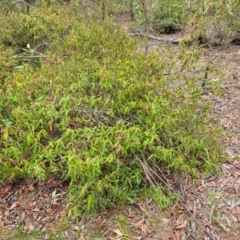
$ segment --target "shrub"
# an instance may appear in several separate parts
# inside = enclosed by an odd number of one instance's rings
[[[157,4],[152,14],[152,16],[153,28],[161,33],[171,33],[175,31],[179,28],[179,23],[183,16],[184,8],[184,1],[173,0],[167,1],[161,1],[161,3]]]
[[[204,2],[198,1],[194,2],[187,7],[185,11],[187,16],[185,19],[188,32],[192,35],[192,39],[196,39],[200,40],[200,43],[206,45],[225,45],[229,43],[236,38],[238,38],[239,32],[239,21],[235,21],[238,19],[240,7],[239,1],[220,1],[212,0]]]
[[[185,75],[186,72],[195,68],[200,52],[195,50],[182,49],[182,53],[176,58],[163,59],[156,52],[147,56],[136,53],[136,44],[118,27],[112,22],[87,21],[76,21],[63,38],[55,32],[54,27],[47,35],[50,40],[47,57],[43,59],[40,67],[32,68],[30,64],[21,65],[21,68],[13,68],[11,74],[5,80],[0,92],[1,135],[0,146],[0,181],[27,177],[37,180],[42,180],[53,175],[69,181],[69,198],[82,211],[91,211],[97,207],[102,208],[131,201],[144,194],[149,187],[149,171],[168,171],[191,174],[194,178],[213,170],[218,162],[223,160],[217,131],[210,122],[209,105],[201,97],[201,77]],[[46,9],[39,9],[38,18],[33,29],[41,29]],[[181,66],[181,71],[176,74],[167,74],[177,61],[176,71]],[[54,21],[57,22],[64,17],[60,11]],[[154,182],[153,187],[157,187],[157,178]],[[24,44],[30,41],[28,37]]]
[[[61,37],[63,38],[65,34],[71,27],[73,20],[75,20],[75,11],[59,6],[52,5],[47,7],[36,8],[29,13],[31,14],[21,14],[14,12],[9,16],[0,15],[0,19],[6,24],[0,26],[0,41],[7,46],[11,46],[15,48],[18,52],[26,49],[28,43],[34,50],[35,48],[39,51],[44,51],[53,39]]]

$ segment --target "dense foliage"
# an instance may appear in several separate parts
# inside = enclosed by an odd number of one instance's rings
[[[11,179],[29,178],[40,181],[53,176],[69,181],[69,198],[83,211],[90,211],[97,207],[106,207],[131,201],[148,192],[149,187],[160,190],[158,185],[159,180],[156,176],[162,172],[188,173],[195,178],[217,168],[217,163],[223,161],[218,129],[209,116],[210,105],[202,97],[202,81],[209,84],[202,74],[193,74],[202,50],[187,49],[184,45],[176,57],[167,49],[168,59],[156,53],[147,55],[136,53],[137,43],[129,38],[127,34],[111,20],[101,22],[96,19],[87,20],[71,7],[54,5],[34,9],[30,14],[11,13],[11,17],[1,15],[1,21],[5,19],[6,25],[0,27],[0,71],[0,126],[1,130],[0,147],[0,182]],[[162,196],[163,205],[170,200],[157,192]]]

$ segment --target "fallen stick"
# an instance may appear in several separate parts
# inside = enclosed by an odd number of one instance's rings
[[[146,36],[150,39],[166,43],[179,44],[181,40],[175,39],[169,39],[156,37],[151,35],[147,35],[143,33],[131,33],[128,35],[133,36],[141,36],[145,37]]]

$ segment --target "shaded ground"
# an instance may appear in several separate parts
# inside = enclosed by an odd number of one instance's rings
[[[82,240],[89,239],[145,239],[160,239],[164,240],[171,239],[227,239],[232,240],[239,239],[240,227],[240,163],[238,159],[240,155],[240,68],[240,46],[229,46],[225,49],[207,49],[202,61],[213,59],[214,64],[225,73],[226,77],[221,87],[223,94],[219,96],[207,92],[204,97],[211,100],[213,107],[212,114],[219,120],[226,130],[225,143],[228,162],[222,165],[221,170],[218,176],[207,176],[194,186],[187,178],[170,179],[170,176],[166,176],[166,180],[179,196],[178,200],[174,206],[162,212],[149,200],[143,200],[133,205],[125,206],[118,209],[112,209],[97,215],[81,219],[79,223],[67,222],[69,212],[65,210],[67,206],[67,186],[53,179],[44,183],[32,184],[25,181],[15,184],[6,183],[0,186],[0,239],[78,239]],[[176,39],[179,35],[171,35],[168,39]],[[15,235],[21,231],[25,235]],[[152,46],[156,52],[159,47]],[[177,45],[172,46],[177,52]],[[36,231],[42,234],[32,234]]]

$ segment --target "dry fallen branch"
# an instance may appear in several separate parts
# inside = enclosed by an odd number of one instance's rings
[[[180,40],[177,38],[173,39],[161,38],[150,35],[147,35],[143,33],[131,33],[128,35],[133,36],[139,36],[148,37],[150,39],[165,43],[179,44],[181,40],[180,38]]]

